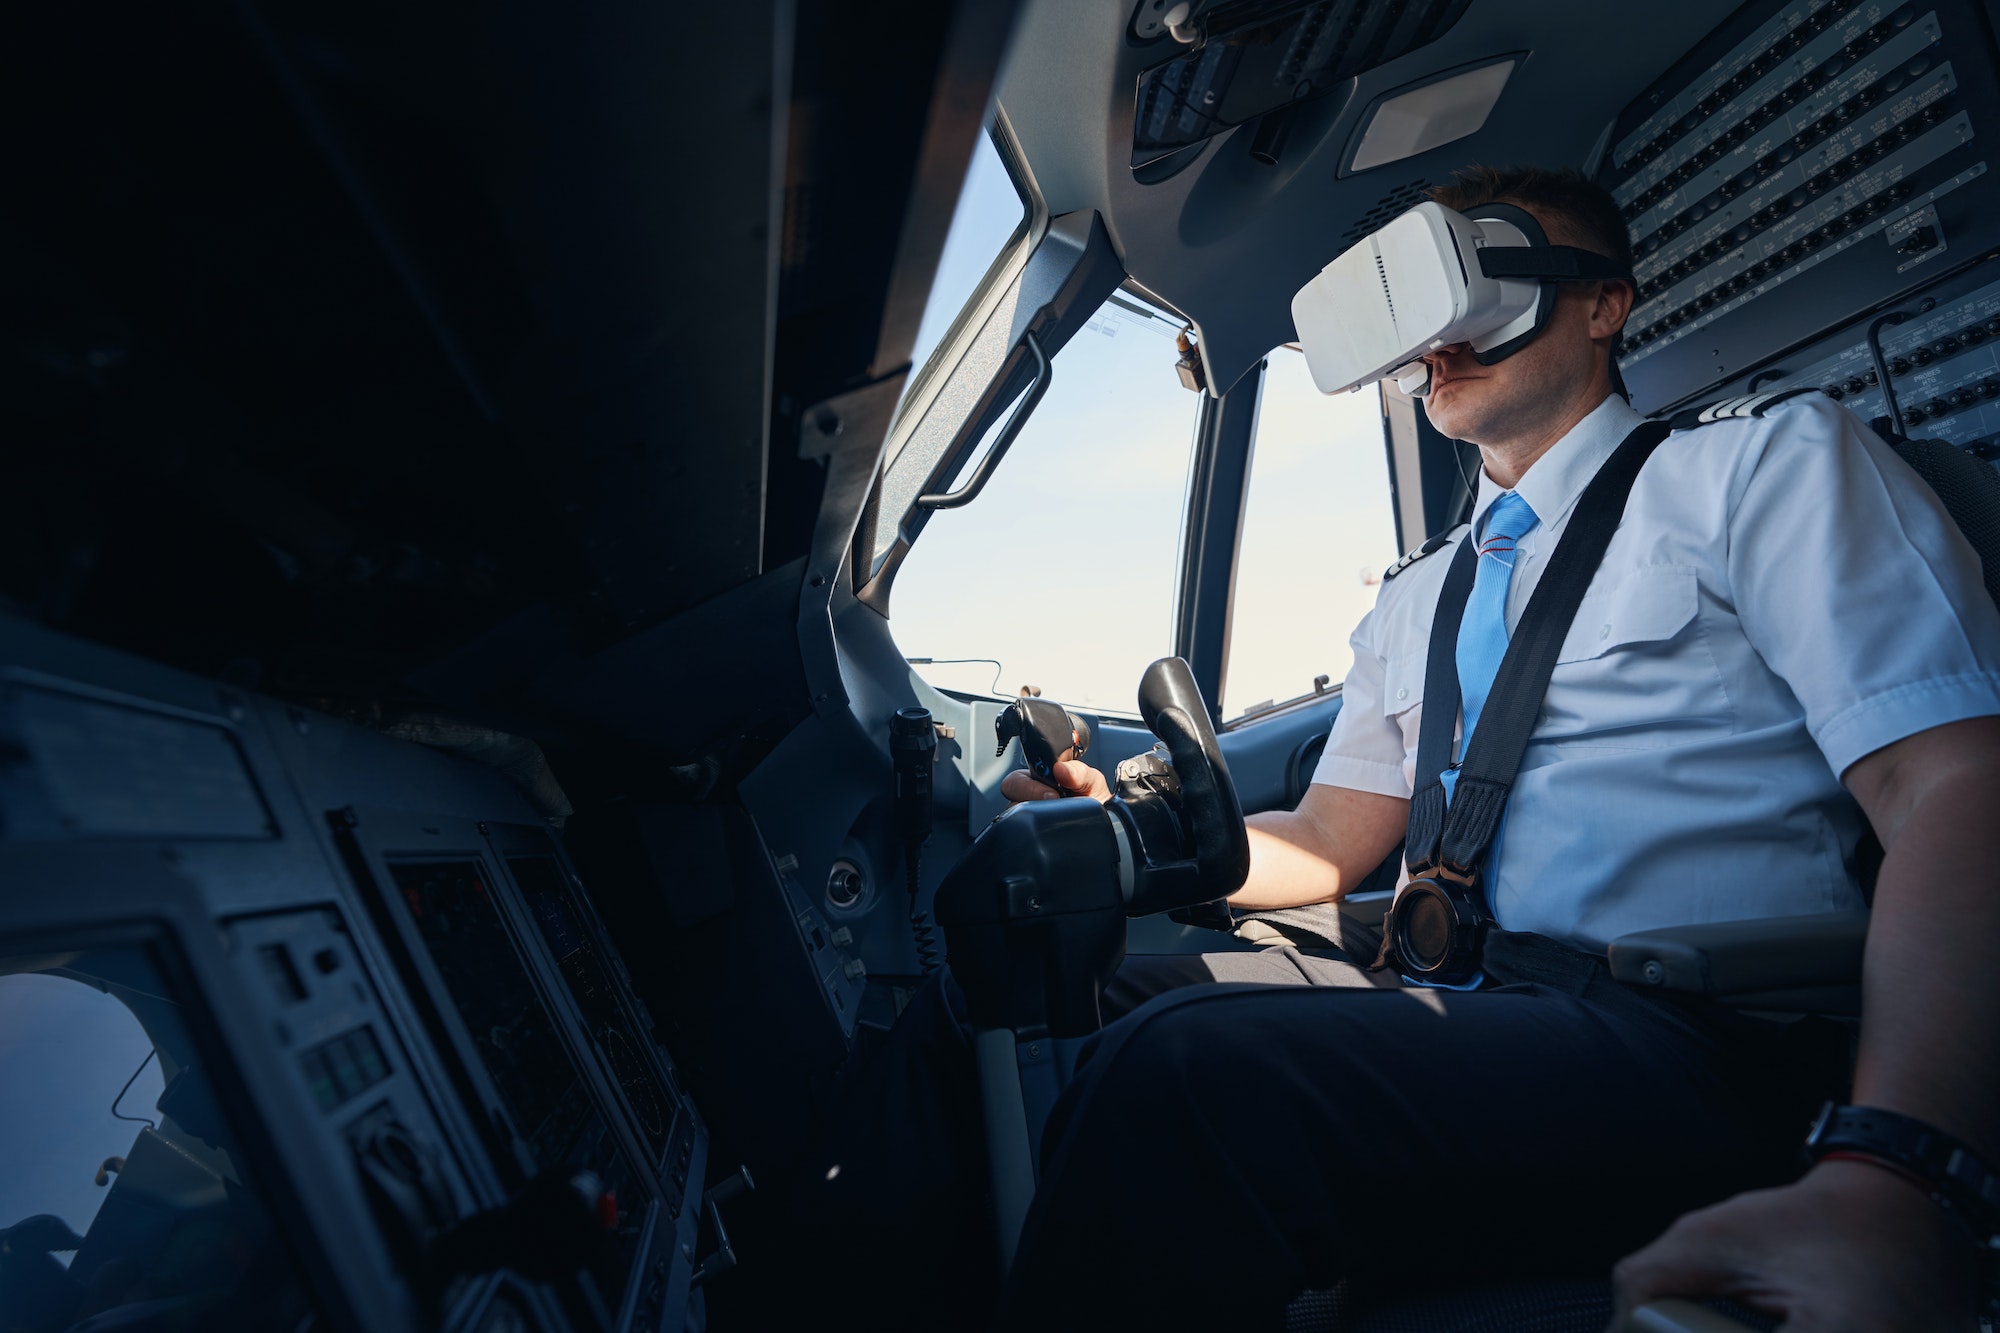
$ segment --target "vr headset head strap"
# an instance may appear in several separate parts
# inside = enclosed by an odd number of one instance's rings
[[[1490,277],[1500,277],[1487,270],[1483,256],[1489,251],[1497,249],[1506,257],[1525,256],[1550,248],[1546,233],[1538,221],[1527,210],[1512,204],[1493,202],[1467,209],[1465,215],[1476,223],[1491,220],[1506,223],[1519,230],[1527,242],[1526,246],[1480,247],[1482,273]],[[1526,332],[1483,351],[1473,350],[1474,359],[1481,365],[1493,365],[1520,350],[1537,337],[1546,325],[1556,305],[1557,289],[1552,285],[1545,284],[1540,287],[1532,325]]]
[[[1634,282],[1633,275],[1608,257],[1575,247],[1550,244],[1545,230],[1530,212],[1516,205],[1496,201],[1466,209],[1466,216],[1477,222],[1491,220],[1509,224],[1520,231],[1529,244],[1525,246],[1482,246],[1477,253],[1481,272],[1488,278],[1538,281],[1541,285],[1533,325],[1527,332],[1472,356],[1480,365],[1493,365],[1523,348],[1543,330],[1554,309],[1558,295],[1557,282],[1594,280]],[[1627,396],[1614,356],[1613,373],[1616,390]]]
[[[1549,281],[1586,281],[1595,280],[1633,282],[1633,275],[1610,258],[1575,247],[1550,245],[1541,247],[1485,247],[1477,252],[1482,273],[1489,278],[1526,279]]]

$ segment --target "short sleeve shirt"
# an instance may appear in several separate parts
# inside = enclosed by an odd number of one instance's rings
[[[1501,855],[1489,874],[1489,901],[1498,924],[1597,948],[1630,931],[1673,925],[1859,908],[1854,856],[1866,820],[1838,777],[1859,758],[1923,729],[2000,711],[2000,616],[1984,587],[1979,560],[1926,484],[1856,417],[1820,394],[1780,402],[1761,418],[1729,420],[1670,435],[1641,470],[1620,525],[1569,629],[1509,803]],[[1447,546],[1391,578],[1352,637],[1355,660],[1315,781],[1405,798],[1412,790],[1432,615],[1462,527]],[[1540,520],[1519,542],[1506,615],[1514,628],[1589,479],[1643,417],[1613,395],[1531,466],[1516,486]],[[1483,475],[1474,523],[1502,492]]]

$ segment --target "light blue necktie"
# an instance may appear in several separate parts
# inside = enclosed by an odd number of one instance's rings
[[[1530,505],[1517,492],[1504,492],[1487,511],[1474,582],[1461,621],[1456,648],[1456,661],[1462,700],[1462,740],[1458,758],[1463,759],[1509,643],[1505,612],[1518,539],[1539,522]],[[1441,774],[1448,802],[1458,773],[1453,767]],[[1485,879],[1491,885],[1495,849],[1489,849]]]

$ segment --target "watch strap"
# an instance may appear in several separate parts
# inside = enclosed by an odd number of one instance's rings
[[[1804,1144],[1807,1157],[1816,1162],[1835,1153],[1864,1155],[1892,1164],[1922,1182],[1937,1200],[1967,1226],[1983,1246],[2000,1251],[2000,1173],[1961,1141],[1920,1120],[1880,1108],[1836,1105],[1830,1102],[1821,1111]]]

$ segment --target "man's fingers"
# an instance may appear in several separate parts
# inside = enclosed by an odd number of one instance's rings
[[[1681,1247],[1658,1242],[1620,1262],[1613,1270],[1615,1312],[1610,1333],[1621,1331],[1632,1311],[1649,1300],[1664,1296],[1694,1298],[1727,1293],[1736,1275]]]
[[[1919,1190],[1872,1165],[1825,1160],[1793,1186],[1749,1192],[1682,1218],[1655,1242],[1622,1261],[1613,1273],[1617,1331],[1641,1304],[1664,1297],[1726,1297],[1754,1309],[1786,1318],[1785,1327],[1824,1333],[1874,1333],[1878,1330],[1972,1329],[1976,1300],[1969,1252],[1952,1236],[1948,1220]]]
[[[1108,801],[1110,794],[1108,786],[1100,773],[1083,761],[1074,759],[1056,761],[1053,772],[1059,785],[1069,792],[1093,797],[1101,802]]]
[[[1681,1220],[1651,1244],[1618,1262],[1612,1273],[1616,1311],[1607,1333],[1619,1333],[1632,1311],[1649,1300],[1665,1296],[1692,1298],[1741,1294],[1745,1282],[1738,1247],[1699,1224],[1700,1213]]]
[[[1110,791],[1101,774],[1082,761],[1062,760],[1055,763],[1053,775],[1062,790],[1035,779],[1027,769],[1014,770],[1003,777],[1000,787],[1001,796],[1012,802],[1056,799],[1065,794],[1073,796],[1088,795],[1101,802],[1109,800]]]
[[[1021,802],[1038,800],[1057,799],[1061,794],[1052,787],[1038,781],[1025,769],[1012,771],[1003,777],[1000,787],[1001,795],[1010,802]]]

